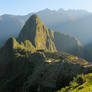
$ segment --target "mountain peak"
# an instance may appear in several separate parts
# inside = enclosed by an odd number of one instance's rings
[[[20,41],[30,40],[31,41],[34,46],[35,44],[34,42],[36,34],[39,30],[39,33],[42,32],[43,28],[47,28],[45,26],[40,19],[38,15],[35,14],[33,15],[28,19],[20,33],[18,39]]]
[[[37,23],[38,22],[42,22],[37,14],[33,14],[28,20],[27,22],[30,21]]]
[[[31,17],[31,18],[35,18],[35,19],[39,18],[40,19],[38,15],[37,14],[33,14]]]
[[[54,43],[51,38],[49,32],[48,28],[45,26],[38,16],[38,15],[35,14],[31,16],[25,24],[22,30],[19,35],[18,39],[20,42],[23,41],[27,40],[31,41],[32,45],[37,49],[41,49],[53,51],[57,51],[56,50]]]

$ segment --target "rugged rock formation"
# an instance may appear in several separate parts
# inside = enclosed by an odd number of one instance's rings
[[[56,51],[56,47],[55,47],[54,43],[51,38],[48,30],[46,26],[45,26],[37,15],[32,15],[28,20],[24,26],[22,30],[19,35],[18,39],[21,43],[21,41],[30,40],[35,48],[37,49],[41,49],[53,51]]]

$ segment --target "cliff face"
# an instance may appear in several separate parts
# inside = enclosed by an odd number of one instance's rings
[[[48,30],[46,26],[41,22],[40,18],[36,15],[32,15],[28,20],[24,26],[22,30],[19,35],[18,40],[21,41],[30,40],[35,48],[37,49],[41,49],[53,51],[57,51],[56,50],[54,43],[51,38]]]

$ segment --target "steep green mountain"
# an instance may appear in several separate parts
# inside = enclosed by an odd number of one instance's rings
[[[56,49],[59,51],[67,52],[74,55],[81,57],[83,57],[83,48],[80,42],[80,41],[73,37],[72,36],[57,32],[52,31],[54,30],[48,29],[47,28],[41,21],[40,18],[36,15],[32,15],[25,24],[22,30],[19,35],[18,40],[18,41],[22,42],[20,41],[30,40],[35,48],[37,49],[41,49],[53,51],[56,51]]]
[[[38,49],[48,50],[52,51],[56,51],[56,48],[53,41],[52,42],[52,38],[50,36],[49,31],[46,26],[45,26],[37,15],[32,15],[25,24],[22,30],[19,35],[18,40],[18,41],[22,42],[20,41],[30,40],[35,48]]]
[[[64,32],[72,35],[77,37],[83,44],[86,44],[92,40],[91,38],[91,34],[90,33],[92,29],[91,25],[92,19],[92,14],[86,11],[82,10],[66,10],[60,9],[56,11],[56,10],[55,10],[46,9],[42,10],[38,12],[36,12],[36,14],[38,14],[39,15],[41,19],[47,27],[53,29],[55,31]],[[1,29],[0,34],[0,46],[2,46],[9,37],[18,36],[18,35],[27,19],[33,14],[35,13],[33,13],[29,13],[31,14],[21,16],[11,15],[7,15],[7,14],[0,16],[0,31]]]

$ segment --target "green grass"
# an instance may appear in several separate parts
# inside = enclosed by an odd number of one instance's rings
[[[75,89],[68,91],[71,92],[92,92],[92,81],[88,81],[90,82],[87,82],[81,85]]]
[[[57,92],[92,92],[92,73],[88,73],[90,74],[83,74],[79,75],[75,78],[74,79],[74,80],[70,82],[70,85],[64,88],[63,88],[59,91]],[[79,82],[79,77],[81,80]]]

